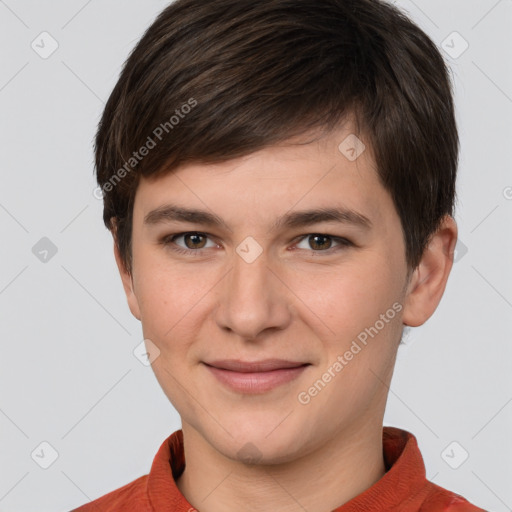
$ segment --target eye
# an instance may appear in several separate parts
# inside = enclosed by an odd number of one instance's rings
[[[219,245],[210,240],[210,245],[208,245],[209,235],[199,232],[184,232],[163,237],[159,242],[164,246],[177,253],[191,255],[200,255],[206,249],[217,247]],[[315,253],[331,253],[347,247],[355,246],[352,242],[345,238],[326,234],[314,233],[305,235],[299,238],[299,242],[296,244],[296,248]],[[307,245],[300,248],[300,244]],[[182,243],[178,243],[181,239]],[[333,243],[338,244],[333,246]]]
[[[207,246],[208,235],[198,232],[186,232],[173,235],[169,235],[163,238],[161,242],[164,246],[168,246],[173,250],[179,253],[184,253],[188,254],[193,253],[200,253],[202,249],[214,247],[218,244],[211,242],[212,245]],[[176,241],[182,238],[184,245],[180,245]]]
[[[300,242],[309,245],[305,247],[296,246],[301,249],[310,250],[316,252],[330,252],[345,247],[353,246],[353,243],[348,240],[347,239],[326,234],[315,233],[313,234],[309,234],[302,237]],[[335,242],[339,245],[333,247],[333,242]]]

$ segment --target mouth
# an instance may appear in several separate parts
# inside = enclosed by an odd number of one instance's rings
[[[252,394],[261,394],[292,381],[299,377],[302,373],[311,363],[307,363],[278,359],[269,359],[265,360],[252,362],[236,360],[222,360],[203,363],[212,375],[225,386],[231,390],[239,393]]]

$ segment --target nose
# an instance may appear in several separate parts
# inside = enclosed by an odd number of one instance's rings
[[[220,290],[219,303],[216,313],[216,322],[219,327],[237,334],[241,339],[254,341],[262,338],[264,332],[285,329],[291,322],[291,311],[290,292],[278,275],[278,271],[270,267],[265,251],[252,262],[248,262],[237,254],[234,255],[232,269],[223,280]]]

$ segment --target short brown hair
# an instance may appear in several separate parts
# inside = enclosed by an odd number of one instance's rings
[[[145,33],[128,58],[103,113],[95,140],[97,181],[103,192],[105,226],[116,229],[116,241],[126,269],[131,272],[131,235],[134,198],[140,176],[160,176],[187,162],[217,163],[248,154],[317,128],[332,130],[353,113],[359,135],[371,146],[382,185],[389,191],[402,222],[408,266],[415,269],[430,238],[446,214],[453,215],[459,143],[448,67],[436,46],[423,31],[395,6],[380,0],[177,0],[163,11]]]

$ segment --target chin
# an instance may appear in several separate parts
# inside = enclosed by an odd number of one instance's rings
[[[271,465],[285,463],[296,459],[306,448],[305,443],[309,444],[303,430],[297,426],[286,424],[291,418],[284,419],[286,414],[272,414],[272,419],[268,418],[253,421],[246,415],[230,425],[227,429],[233,437],[226,434],[212,443],[216,449],[228,458],[248,464]],[[278,417],[278,421],[273,419]]]

